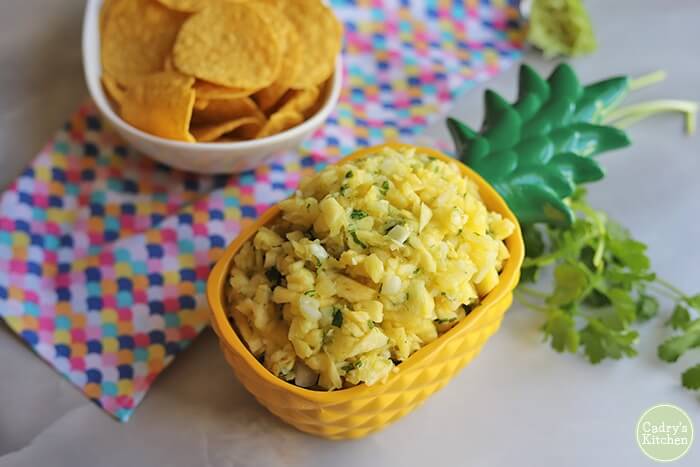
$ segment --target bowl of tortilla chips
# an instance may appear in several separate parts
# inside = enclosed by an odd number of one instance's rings
[[[340,94],[342,73],[341,56],[342,26],[322,0],[300,0],[293,2],[278,0],[88,0],[83,25],[83,62],[88,89],[99,111],[127,143],[159,162],[183,170],[199,173],[235,173],[260,166],[273,154],[296,147],[322,125],[336,104]]]

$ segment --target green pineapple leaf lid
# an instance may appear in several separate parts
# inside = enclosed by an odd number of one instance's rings
[[[581,85],[570,65],[562,64],[545,80],[529,66],[523,64],[520,69],[518,99],[512,105],[490,89],[485,95],[485,114],[481,130],[477,132],[458,120],[449,117],[447,124],[456,148],[457,157],[487,180],[503,197],[522,224],[546,223],[558,226],[568,226],[574,221],[574,213],[566,202],[578,185],[602,179],[605,173],[594,157],[599,153],[624,147],[631,144],[623,131],[601,123],[609,111],[625,96],[629,89],[629,80],[625,77],[616,77],[586,86]]]

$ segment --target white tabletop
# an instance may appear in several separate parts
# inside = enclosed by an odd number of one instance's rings
[[[697,353],[671,366],[656,358],[656,345],[667,333],[660,318],[641,328],[642,341],[638,358],[592,366],[579,356],[557,354],[541,343],[540,317],[516,305],[510,310],[501,329],[476,360],[425,405],[382,432],[360,441],[330,442],[300,434],[273,418],[248,395],[230,372],[208,330],[157,381],[129,423],[119,424],[91,403],[0,324],[0,466],[257,466],[286,465],[322,466],[401,465],[541,466],[652,465],[637,447],[634,435],[636,421],[646,408],[666,401],[683,407],[694,419],[696,431],[700,430],[700,397],[680,387],[679,376],[683,369],[697,362]],[[609,175],[592,189],[592,203],[606,209],[648,244],[656,271],[689,292],[700,292],[700,251],[695,247],[700,237],[700,138],[683,136],[680,116],[661,116],[640,124],[629,131],[633,147],[602,156]],[[79,43],[82,1],[2,0],[0,4],[0,188],[14,178],[86,94],[81,71]],[[657,98],[684,98],[700,101],[700,3],[696,0],[588,0],[601,49],[595,55],[573,62],[585,82],[621,73],[637,75],[663,68],[670,74],[666,82],[629,97],[629,102]],[[465,95],[455,106],[454,114],[476,124],[482,112],[480,88]],[[510,98],[515,93],[517,70],[513,68],[488,84]],[[700,465],[700,441],[696,441],[689,454],[674,465]],[[525,60],[546,73],[553,65],[529,54]],[[440,121],[430,133],[446,136]]]

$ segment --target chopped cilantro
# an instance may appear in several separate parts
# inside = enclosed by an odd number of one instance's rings
[[[309,296],[312,297],[317,295],[317,294],[316,290],[311,289],[309,290],[308,290],[303,293],[305,296]]]
[[[338,308],[334,308],[333,311],[332,325],[336,327],[341,328],[343,323],[343,314],[342,310]]]
[[[386,179],[382,184],[380,190],[380,191],[383,196],[387,196],[386,195],[389,190],[390,186],[388,181]]]
[[[360,240],[359,239],[356,232],[355,231],[351,231],[350,234],[354,242],[358,245],[363,248],[367,248],[367,245]]]
[[[435,319],[434,322],[438,324],[442,324],[451,322],[456,321],[457,318],[451,318],[447,319]]]
[[[362,360],[357,360],[357,361],[346,364],[342,369],[346,372],[352,371],[353,369],[360,368],[364,365],[363,364]]]
[[[345,179],[348,179],[353,177],[354,175],[353,171],[348,171],[345,175]]]
[[[368,213],[364,211],[360,210],[353,209],[350,216],[353,219],[357,220],[362,219],[368,216]]]

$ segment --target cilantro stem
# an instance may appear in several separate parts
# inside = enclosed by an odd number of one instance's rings
[[[661,278],[657,277],[655,280],[655,284],[672,293],[673,296],[678,299],[683,300],[687,299],[687,295],[681,290],[672,284],[665,280]]]
[[[556,251],[551,253],[534,258],[525,258],[523,262],[523,267],[529,267],[534,266],[541,267],[549,265],[553,263],[559,259],[562,255],[562,251]]]
[[[647,285],[655,287],[654,288],[654,292],[664,296],[665,297],[671,300],[675,301],[679,300],[679,298],[676,294],[669,290],[665,288],[661,285],[655,282],[651,282]]]
[[[518,290],[530,296],[538,298],[544,300],[550,295],[546,293],[521,284],[518,286]]]
[[[518,302],[530,309],[536,311],[547,313],[550,311],[547,307],[534,303],[530,301],[522,296],[523,294],[519,287],[517,290],[516,288],[516,293],[518,296]]]

